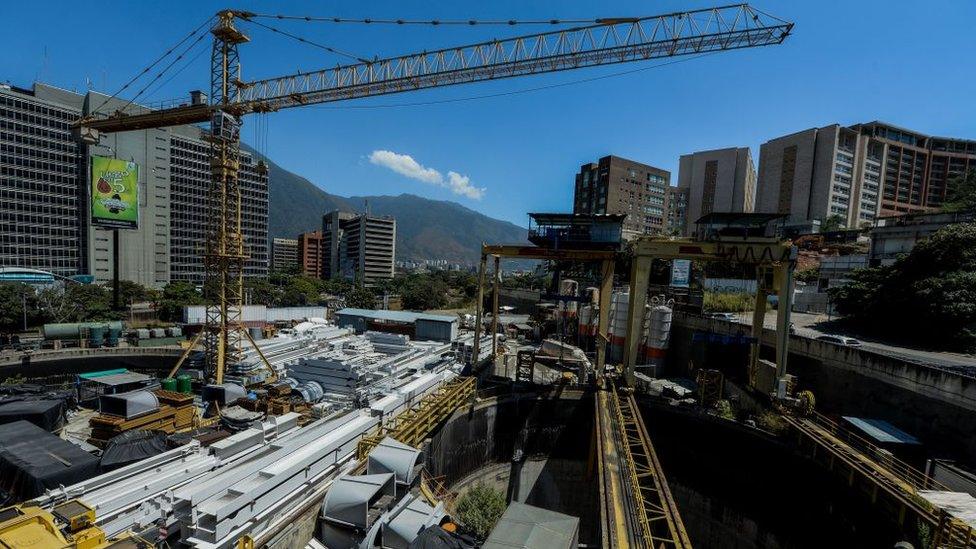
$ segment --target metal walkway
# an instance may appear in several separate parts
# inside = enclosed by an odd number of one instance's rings
[[[621,548],[674,549],[690,549],[691,545],[632,394],[619,394],[611,381],[607,390],[599,391],[595,404],[596,412],[597,461],[599,468],[603,546]]]
[[[913,516],[930,527],[933,536],[932,547],[947,548],[976,548],[976,532],[966,524],[949,516],[945,511],[927,501],[919,494],[919,490],[952,491],[863,438],[842,427],[822,414],[815,413],[808,417],[783,416],[785,420],[799,436],[801,449],[808,449],[812,458],[821,463],[830,470],[845,476],[850,486],[864,492],[873,504],[892,508],[897,515],[899,523],[904,524],[908,517]]]

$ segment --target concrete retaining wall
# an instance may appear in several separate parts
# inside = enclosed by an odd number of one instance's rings
[[[976,465],[976,413],[976,380],[947,371],[855,348],[846,347],[792,335],[790,342],[790,357],[786,372],[798,376],[800,387],[814,392],[819,410],[832,415],[850,415],[885,419],[923,440],[931,456],[956,459]],[[747,348],[712,344],[689,344],[692,331],[704,331],[728,335],[748,335],[750,328],[740,324],[675,314],[670,359],[675,369],[691,360],[698,366],[724,369],[727,375],[744,374],[748,355]],[[772,359],[774,331],[766,329],[763,338],[763,357]]]

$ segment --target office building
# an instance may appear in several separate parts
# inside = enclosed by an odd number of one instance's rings
[[[976,141],[927,136],[880,122],[843,127],[837,124],[805,130],[768,141],[761,146],[756,211],[787,214],[791,222],[804,222],[838,216],[842,225],[853,228],[872,225],[877,217],[930,211],[939,207],[945,199],[948,181],[970,169],[976,169]]]
[[[297,258],[300,269],[303,274],[310,277],[319,278],[322,276],[323,264],[322,260],[323,246],[322,231],[313,231],[300,234],[297,240]]]
[[[206,195],[210,179],[209,148],[199,128],[190,126],[105,134],[97,145],[87,145],[78,139],[70,126],[76,119],[93,111],[108,112],[124,107],[126,102],[92,91],[81,94],[36,82],[31,90],[0,85],[0,266],[36,268],[61,276],[92,275],[100,284],[113,279],[114,244],[112,230],[91,222],[90,189],[91,157],[104,156],[138,164],[138,229],[119,229],[119,277],[158,288],[173,280],[184,280],[199,284],[203,282],[203,257],[207,224]],[[247,153],[242,153],[241,187],[243,196],[245,248],[250,257],[245,266],[245,276],[261,276],[267,274],[267,175]],[[129,105],[126,112],[141,112],[143,107]]]
[[[392,278],[394,273],[395,253],[396,223],[392,217],[334,211],[323,216],[322,239],[322,250],[323,278],[341,278],[369,283],[379,280]]]
[[[678,188],[687,189],[687,219],[684,225],[684,235],[690,235],[694,228],[694,223],[701,217],[713,212],[753,212],[754,208],[756,181],[756,172],[749,147],[721,149],[697,152],[681,156],[679,161]]]
[[[60,102],[42,86],[37,91],[17,89],[0,85],[0,267],[17,267],[39,269],[60,276],[70,276],[87,272],[86,249],[86,229],[83,223],[85,210],[84,200],[79,191],[80,172],[84,165],[82,148],[72,136],[70,125],[81,115],[78,107]]]
[[[296,268],[299,264],[298,257],[299,241],[295,239],[283,238],[273,238],[271,246],[271,270],[276,271],[290,271]]]
[[[689,189],[685,188],[672,187],[668,187],[666,203],[666,207],[667,219],[665,232],[669,235],[689,235],[693,230],[694,226],[693,222],[689,222],[688,208],[689,206]]]
[[[871,242],[868,256],[871,267],[892,265],[899,257],[910,253],[917,243],[928,238],[938,231],[955,224],[976,222],[976,211],[963,211],[959,212],[939,212],[924,214],[905,214],[897,216],[879,218],[870,231]]]
[[[626,237],[642,234],[653,234],[665,232],[668,226],[668,216],[666,210],[667,195],[670,184],[670,172],[651,166],[615,156],[605,156],[596,163],[583,164],[576,176],[573,214],[627,214],[623,229]]]

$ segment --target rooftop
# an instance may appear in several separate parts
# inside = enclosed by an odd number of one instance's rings
[[[517,502],[512,502],[494,528],[482,547],[486,549],[522,548],[531,549],[559,549],[576,547],[579,525],[579,518]]]
[[[388,321],[410,323],[420,320],[426,320],[444,322],[458,322],[457,316],[440,315],[407,311],[375,310],[352,308],[345,308],[338,311],[336,315],[355,316]]]

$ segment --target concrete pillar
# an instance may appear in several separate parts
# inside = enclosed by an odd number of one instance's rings
[[[785,261],[781,266],[777,267],[775,279],[778,293],[776,347],[777,379],[782,379],[786,372],[790,342],[789,329],[793,298],[793,279],[794,263]]]
[[[606,359],[607,347],[609,343],[608,326],[609,311],[611,304],[615,263],[613,259],[603,260],[602,267],[602,276],[599,299],[597,349],[596,375],[599,376],[603,372]]]
[[[750,386],[754,386],[758,369],[758,364],[762,343],[762,339],[768,292],[765,286],[765,273],[764,268],[757,266],[756,270],[757,284],[757,289],[752,320],[751,333],[753,340],[750,346],[750,355],[748,377]]]
[[[643,330],[643,322],[645,311],[649,274],[652,258],[648,256],[635,256],[632,263],[625,349],[624,358],[625,380],[629,386],[633,386],[634,380],[634,370],[639,349],[639,345]]]
[[[485,274],[487,257],[483,251],[482,253],[479,266],[478,285],[478,291],[476,307],[476,314],[475,329],[473,345],[473,354],[471,363],[472,367],[476,365],[478,361],[478,357],[480,353],[480,340],[482,328],[482,320],[484,292]]]
[[[498,296],[501,276],[500,269],[500,256],[494,256],[494,266],[492,296],[492,322],[491,326],[492,344],[492,361],[497,355],[497,347],[499,296]]]

